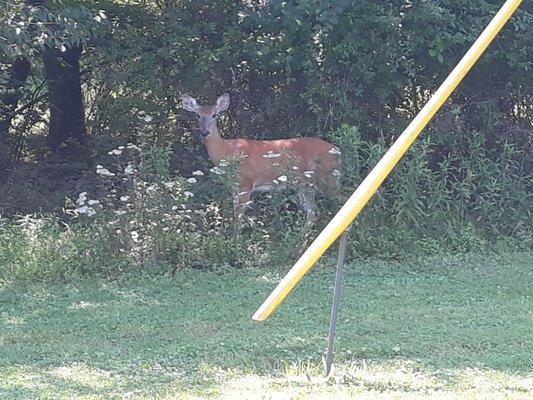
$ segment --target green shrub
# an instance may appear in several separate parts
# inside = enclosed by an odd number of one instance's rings
[[[527,222],[531,217],[531,204],[527,189],[530,176],[516,160],[517,148],[507,143],[500,144],[505,151],[495,155],[488,154],[482,135],[463,132],[463,143],[438,162],[434,162],[436,145],[433,134],[423,137],[416,142],[382,186],[358,219],[359,223],[354,232],[358,241],[353,250],[366,255],[402,256],[417,251],[435,253],[446,249],[459,252],[481,251],[501,237],[513,237],[526,246],[531,235],[531,227]],[[358,128],[346,126],[332,133],[331,137],[343,150],[344,189],[350,191],[355,189],[389,146],[383,139],[374,144],[362,140]]]
[[[122,273],[130,267],[130,261],[127,255],[120,254],[110,249],[105,239],[99,235],[99,229],[94,226],[83,227],[78,225],[66,226],[55,216],[28,215],[15,221],[0,219],[0,279],[7,280],[45,279],[50,280],[70,280],[83,275],[99,275],[112,276]]]
[[[39,213],[21,218],[1,219],[0,266],[3,279],[28,276],[66,278],[80,274],[112,274],[159,264],[171,267],[224,265],[243,266],[259,263],[290,263],[339,207],[338,202],[322,195],[319,199],[323,218],[312,231],[306,229],[291,192],[257,195],[248,211],[239,241],[232,238],[232,172],[222,175],[207,172],[212,167],[201,144],[193,138],[197,122],[180,110],[177,99],[186,92],[207,103],[223,92],[231,93],[231,107],[220,120],[223,136],[263,139],[304,136],[325,137],[338,145],[343,151],[343,192],[346,197],[364,178],[482,30],[501,3],[496,1],[356,2],[348,0],[243,2],[215,0],[184,2],[82,2],[90,12],[104,8],[107,22],[97,40],[87,42],[81,61],[88,130],[95,164],[102,164],[113,176],[98,175],[69,160],[52,168],[43,141],[42,124],[48,104],[41,102],[43,72],[34,55],[27,53],[32,65],[32,76],[21,90],[20,113],[0,143],[12,156],[37,170],[26,174],[18,167],[4,186],[0,205],[9,204],[9,215]],[[419,253],[479,251],[496,246],[531,247],[531,122],[530,45],[531,7],[522,6],[458,89],[361,214],[352,235],[352,251],[360,256],[399,257]],[[19,35],[6,24],[6,36],[34,47],[32,28]],[[69,13],[70,4],[57,2],[50,13]],[[6,81],[11,60],[2,60],[0,70]],[[57,212],[65,195],[72,199],[64,205],[68,215]],[[140,149],[118,147],[129,142],[143,144]],[[92,26],[78,26],[85,36]],[[57,213],[42,215],[41,210],[53,210]],[[125,172],[129,162],[132,174]],[[200,169],[205,175],[192,175]]]

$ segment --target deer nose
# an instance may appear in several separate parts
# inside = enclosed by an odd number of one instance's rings
[[[204,128],[201,128],[196,131],[197,136],[203,140],[209,133],[209,131],[208,130]]]

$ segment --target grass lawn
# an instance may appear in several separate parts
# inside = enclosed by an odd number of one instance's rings
[[[309,274],[276,313],[265,323],[252,322],[250,317],[285,272],[279,269],[256,269],[213,271],[185,270],[175,276],[123,277],[116,281],[88,280],[67,284],[0,284],[0,397],[8,399],[88,398],[92,399],[177,398],[269,399],[420,398],[522,399],[533,398],[533,254],[519,253],[506,255],[443,257],[408,262],[354,261],[345,272],[335,354],[336,364],[330,378],[322,378],[322,358],[325,348],[334,271],[330,260]]]

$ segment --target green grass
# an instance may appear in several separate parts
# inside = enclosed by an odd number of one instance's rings
[[[533,254],[519,253],[499,256],[470,255],[405,262],[354,262],[346,269],[338,329],[335,370],[328,379],[322,377],[322,357],[325,347],[334,270],[331,265],[313,270],[274,315],[264,323],[253,322],[249,318],[283,274],[282,270],[258,269],[205,271],[185,270],[173,278],[158,276],[122,278],[116,281],[88,280],[67,284],[27,284],[5,283],[0,286],[0,397],[8,399],[54,398],[178,398],[266,398],[384,398],[499,398],[524,399],[533,397],[533,316],[532,312]]]

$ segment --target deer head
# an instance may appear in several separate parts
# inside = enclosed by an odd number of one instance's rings
[[[217,119],[218,115],[229,107],[230,100],[229,99],[229,94],[225,93],[219,97],[214,105],[199,105],[193,97],[186,95],[181,97],[183,107],[187,110],[198,114],[199,130],[200,137],[204,140],[211,135],[219,135],[217,124]]]

